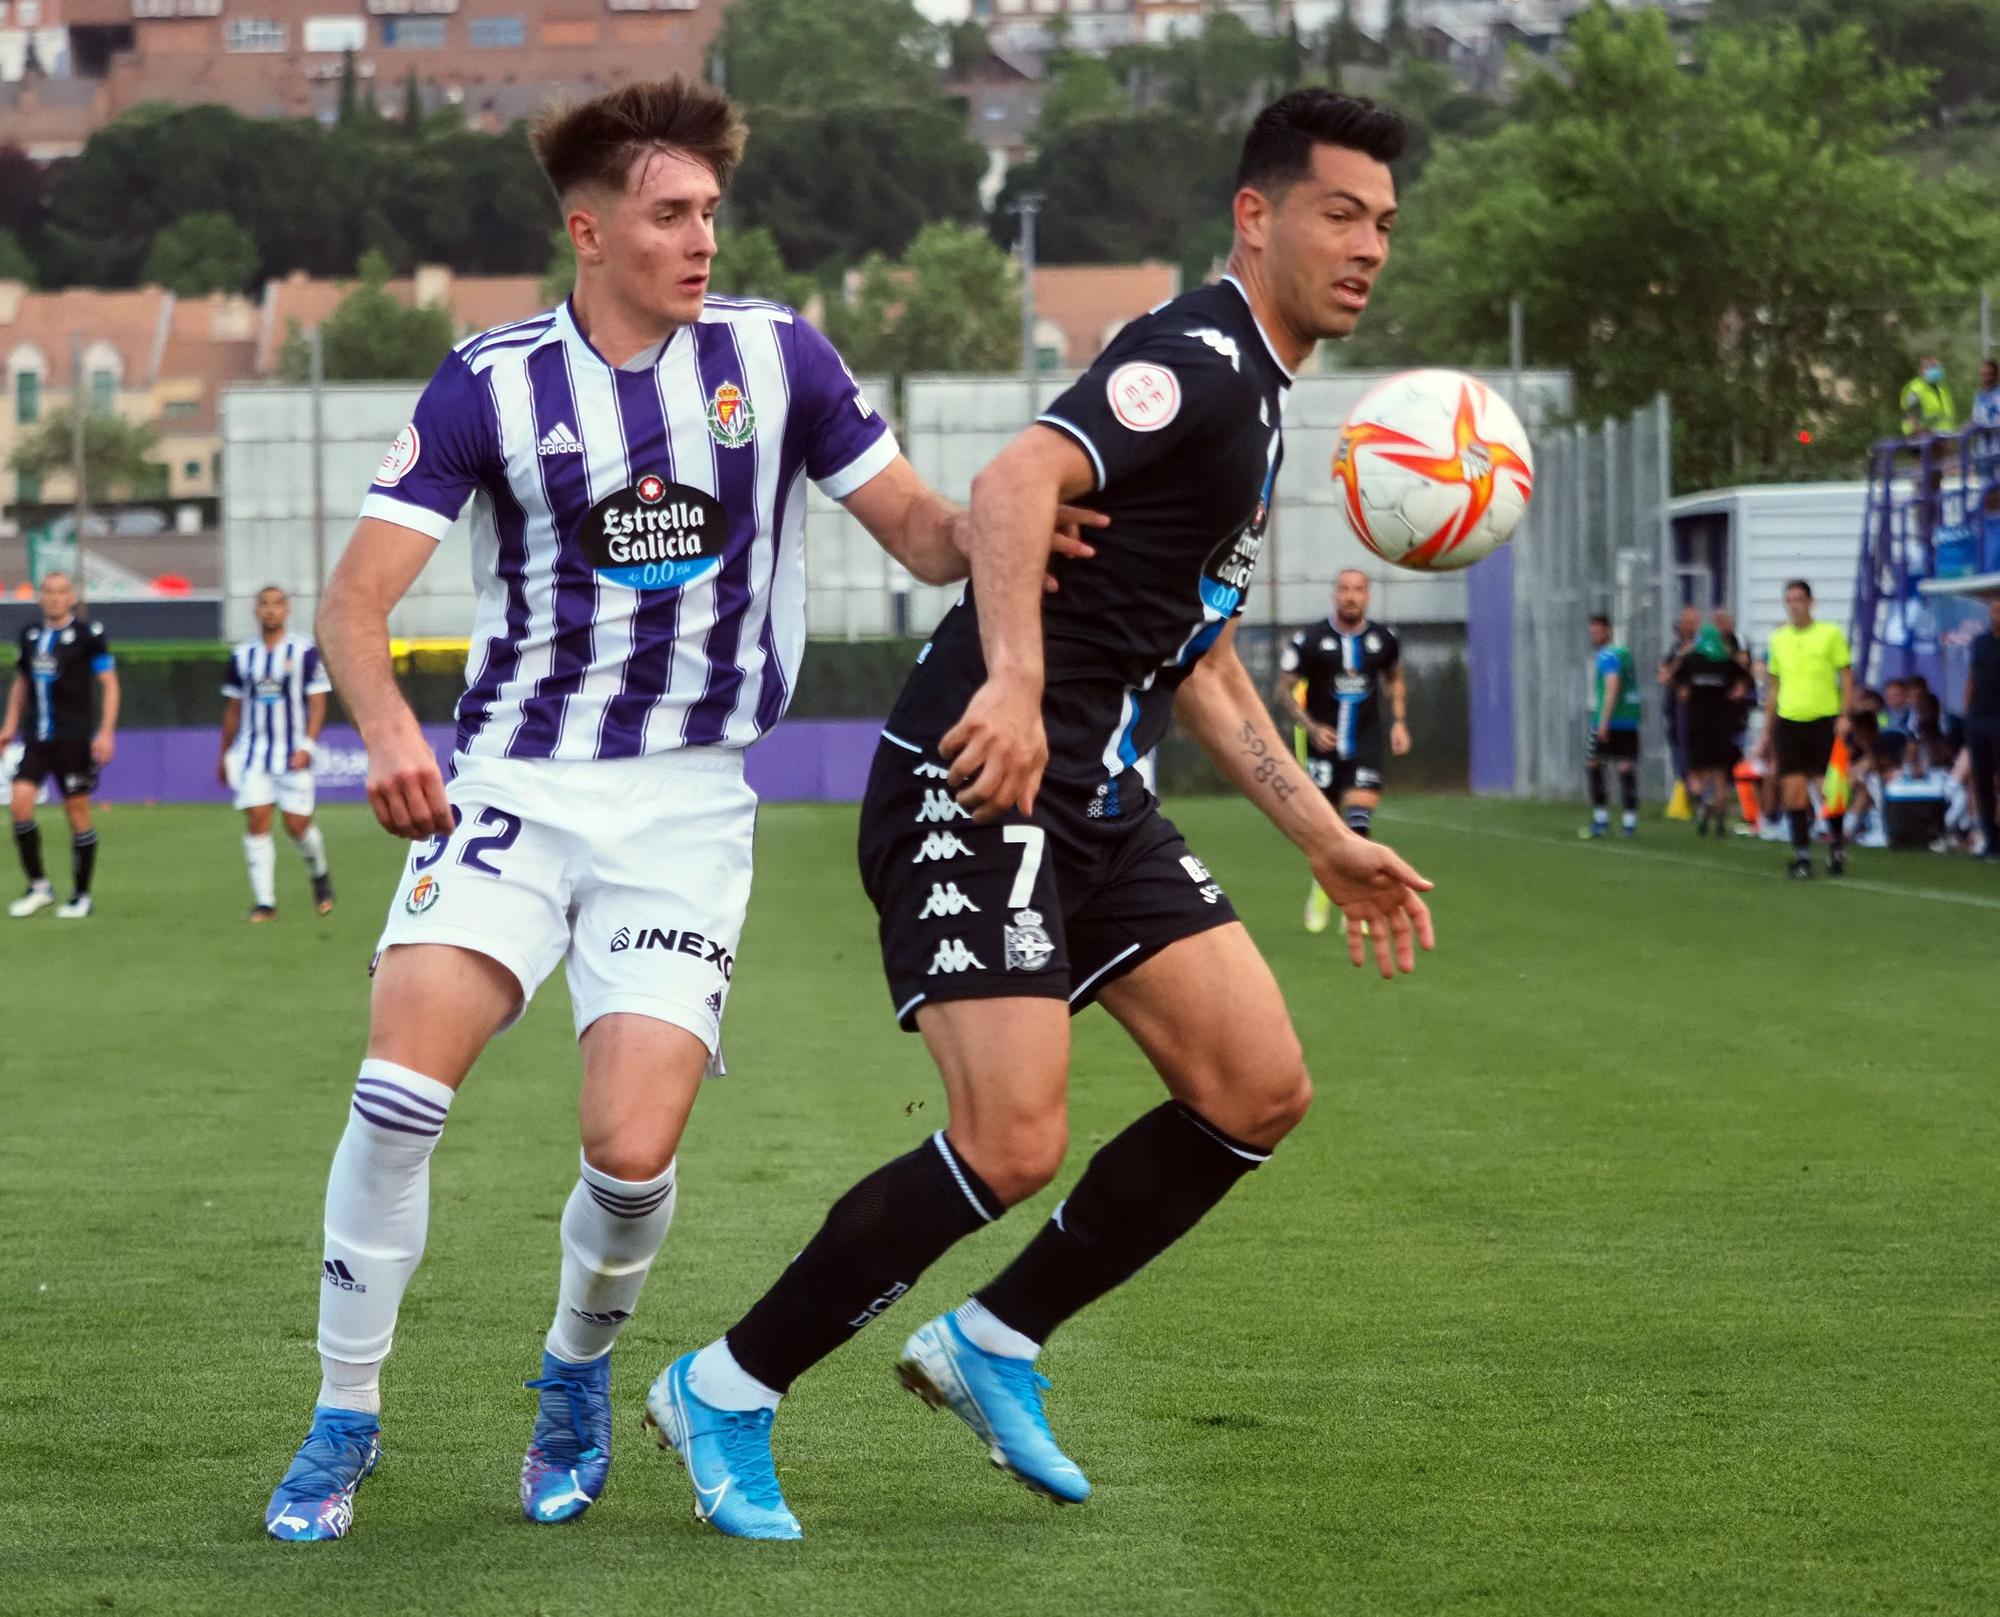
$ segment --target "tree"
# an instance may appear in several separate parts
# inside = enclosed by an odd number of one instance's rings
[[[1884,59],[1898,65],[1924,68],[1934,74],[1933,89],[1937,104],[1950,110],[1978,100],[2000,99],[2000,0],[1714,0],[1717,21],[1734,24],[1791,24],[1816,40],[1848,25],[1864,28]]]
[[[406,77],[402,121],[402,132],[410,138],[420,137],[424,131],[425,121],[422,99],[416,72],[413,68]]]
[[[549,238],[550,256],[539,287],[539,293],[545,303],[551,306],[568,298],[573,291],[576,277],[576,260],[574,243],[565,224],[552,231]]]
[[[1450,69],[1413,53],[1395,59],[1385,99],[1404,117],[1409,129],[1409,143],[1395,170],[1400,185],[1407,189],[1419,180],[1440,138],[1467,138],[1493,133],[1505,118],[1504,110],[1497,102],[1462,89]]]
[[[815,289],[812,277],[788,271],[774,236],[767,229],[753,228],[723,231],[718,238],[718,253],[711,268],[710,288],[725,295],[763,298],[797,308],[809,301]]]
[[[723,80],[733,98],[757,111],[810,108],[828,101],[902,102],[936,97],[939,85],[937,32],[909,0],[845,0],[834,6],[823,0],[737,0],[728,10],[716,44]]]
[[[10,231],[23,242],[31,240],[42,228],[47,208],[47,171],[30,157],[21,146],[0,143],[0,230]]]
[[[1337,19],[1327,27],[1321,47],[1321,58],[1330,83],[1335,89],[1340,86],[1343,69],[1370,61],[1375,49],[1354,19],[1353,0],[1344,0]]]
[[[976,20],[966,19],[950,26],[947,31],[947,57],[950,77],[959,79],[978,69],[992,53],[991,41],[983,28]]]
[[[975,222],[982,218],[978,188],[987,156],[967,133],[962,109],[942,97],[891,105],[878,100],[820,103],[811,99],[792,109],[770,108],[753,114],[755,132],[731,192],[732,209],[743,226],[761,226],[772,232],[788,265],[800,268],[853,263],[871,251],[901,254],[927,222]],[[746,0],[729,13],[731,25],[757,1]]]
[[[1406,53],[1412,48],[1412,38],[1408,15],[1407,0],[1388,0],[1383,40],[1384,49],[1393,57]]]
[[[84,420],[84,460],[88,486],[93,496],[155,497],[167,491],[169,468],[151,459],[159,439],[153,427],[132,423],[112,413],[88,411]],[[51,411],[17,446],[8,461],[16,477],[40,482],[53,474],[74,471],[74,416],[69,408]]]
[[[1505,354],[1508,297],[1523,298],[1533,359],[1573,371],[1582,418],[1629,410],[1664,388],[1675,406],[1677,485],[1696,487],[1812,466],[1821,472],[1890,424],[1896,387],[1909,367],[1910,316],[1945,295],[1964,298],[1999,246],[1993,201],[1961,178],[1923,184],[1891,148],[1924,103],[1923,75],[1884,67],[1867,36],[1848,29],[1808,43],[1797,31],[1704,33],[1692,74],[1658,12],[1614,16],[1601,8],[1578,19],[1560,68],[1523,86],[1515,120],[1485,138],[1444,142],[1406,204],[1397,253],[1356,350],[1357,358],[1495,360]],[[1818,442],[1802,452],[1795,434],[1809,424]]]
[[[370,252],[361,261],[358,283],[345,297],[321,330],[326,378],[330,380],[428,380],[451,347],[454,335],[449,313],[440,306],[409,307],[387,290],[390,266],[380,254]],[[303,380],[304,343],[289,343],[281,356],[281,372],[289,380]]]
[[[1044,75],[1045,87],[1035,125],[1035,145],[1044,144],[1062,131],[1086,119],[1129,111],[1130,104],[1119,78],[1103,58],[1076,52],[1049,58]]]
[[[976,371],[1008,368],[1017,362],[1021,314],[1015,270],[1007,258],[982,232],[949,224],[933,224],[922,230],[899,266],[877,253],[862,266],[860,292],[852,304],[828,308],[828,333],[853,368],[902,376],[921,371]]]
[[[36,284],[38,270],[12,230],[0,228],[0,282],[11,281],[24,283],[33,288]]]
[[[1190,281],[1204,277],[1214,256],[1227,249],[1230,228],[1227,211],[1240,138],[1236,130],[1220,130],[1181,113],[1165,109],[1092,118],[1061,131],[1030,161],[1010,171],[991,225],[1001,242],[1012,242],[1014,225],[1006,206],[1024,192],[1040,192],[1045,198],[1037,223],[1040,257],[1050,263],[1119,263],[1152,258],[1176,261]]]
[[[1239,132],[1256,111],[1295,81],[1297,68],[1287,36],[1267,37],[1256,33],[1235,13],[1220,10],[1209,13],[1199,32],[1179,35],[1161,43],[1119,47],[1111,53],[1112,67],[1128,77],[1137,107],[1169,109]]]
[[[205,212],[186,216],[156,233],[144,272],[147,283],[163,286],[178,295],[192,297],[218,291],[240,291],[250,283],[257,269],[257,246],[251,235],[225,213]]]
[[[353,124],[359,115],[360,97],[357,62],[355,52],[350,49],[343,53],[336,118],[337,124],[344,126]]]

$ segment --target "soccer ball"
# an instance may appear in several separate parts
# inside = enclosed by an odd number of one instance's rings
[[[1331,469],[1346,523],[1360,542],[1387,562],[1417,571],[1457,571],[1487,557],[1509,539],[1525,513],[1533,488],[1533,462],[1527,435],[1511,406],[1476,378],[1450,370],[1426,369],[1401,373],[1377,385],[1353,408],[1338,441]]]

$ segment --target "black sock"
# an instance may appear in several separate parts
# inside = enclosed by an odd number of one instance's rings
[[[1844,852],[1846,841],[1846,813],[1828,814],[1827,819],[1830,849],[1836,853]]]
[[[74,885],[74,893],[79,896],[86,896],[90,893],[97,848],[97,836],[94,829],[73,835],[72,858]]]
[[[1630,815],[1637,812],[1639,800],[1639,788],[1635,770],[1622,770],[1619,777],[1622,810]]]
[[[1099,1150],[1068,1197],[1013,1263],[976,1295],[978,1301],[1003,1322],[1039,1344],[1046,1341],[1060,1323],[1127,1280],[1192,1229],[1240,1179],[1270,1154],[1232,1139],[1177,1100],[1150,1111]]]
[[[38,825],[34,820],[13,822],[13,830],[17,851],[26,875],[32,884],[47,880]]]
[[[1806,857],[1810,855],[1812,815],[1810,810],[1801,808],[1787,810],[1787,818],[1791,834],[1791,840],[1795,856]]]
[[[1352,832],[1363,838],[1371,838],[1372,822],[1372,808],[1361,806],[1351,806],[1344,810],[1345,823]]]
[[[1601,810],[1607,807],[1608,802],[1601,764],[1592,759],[1587,765],[1587,777],[1590,801],[1594,808]]]
[[[851,1188],[830,1210],[821,1228],[764,1296],[725,1334],[730,1350],[745,1371],[780,1394],[801,1374],[834,1351],[912,1287],[924,1270],[956,1242],[1001,1215],[1001,1202],[939,1132],[917,1149],[885,1165]]]

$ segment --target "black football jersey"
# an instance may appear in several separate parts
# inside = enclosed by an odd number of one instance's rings
[[[20,632],[17,669],[29,686],[20,731],[23,740],[89,740],[96,726],[96,677],[114,666],[103,626],[74,618],[53,628],[38,620]]]
[[[1228,278],[1169,301],[1125,327],[1090,369],[1037,419],[1080,444],[1095,471],[1095,490],[1080,502],[1108,514],[1110,525],[1089,535],[1096,557],[1053,562],[1060,589],[1043,601],[1048,780],[1090,796],[1092,818],[1115,818],[1147,801],[1133,770],[1168,727],[1175,691],[1190,669],[1243,607],[1262,542],[1282,450],[1282,412],[1291,377],[1273,353],[1238,283]],[[975,602],[970,587],[927,644],[890,718],[889,732],[921,747],[933,743],[956,722],[985,675]]]
[[[1366,620],[1358,631],[1347,633],[1331,618],[1294,633],[1280,654],[1280,669],[1305,686],[1302,705],[1311,720],[1335,729],[1340,741],[1335,751],[1323,755],[1345,759],[1361,752],[1378,751],[1382,727],[1381,681],[1400,664],[1400,646],[1391,630],[1372,620]]]

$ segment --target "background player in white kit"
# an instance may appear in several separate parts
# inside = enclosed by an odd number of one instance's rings
[[[244,851],[254,903],[246,918],[257,924],[276,917],[276,858],[271,826],[274,804],[311,877],[317,914],[330,914],[335,900],[322,833],[314,823],[315,792],[312,759],[325,722],[330,683],[315,645],[288,631],[290,604],[285,590],[271,584],[260,591],[254,604],[260,632],[233,649],[222,693],[226,699],[217,777],[234,791],[234,807],[246,816]]]
[[[369,752],[368,798],[384,827],[421,843],[409,861],[380,943],[368,1046],[327,1190],[319,1336],[323,1379],[311,1430],[266,1509],[266,1530],[279,1539],[337,1539],[349,1530],[354,1492],[379,1459],[379,1370],[426,1236],[428,1162],[460,1081],[558,963],[564,963],[583,1060],[581,1172],[561,1220],[561,1280],[519,1492],[531,1522],[573,1518],[601,1493],[609,1463],[609,1354],[673,1217],[675,1148],[717,1044],[749,889],[755,796],[743,779],[742,750],[781,718],[804,650],[804,479],[845,504],[886,550],[926,582],[966,576],[963,512],[924,487],[828,342],[789,309],[761,301],[706,298],[717,204],[742,151],[744,126],[720,92],[678,79],[624,87],[540,121],[534,149],[559,198],[578,260],[575,294],[556,311],[464,341],[446,359],[380,469],[318,617],[323,653]],[[450,787],[393,679],[386,619],[470,499],[478,602]]]

